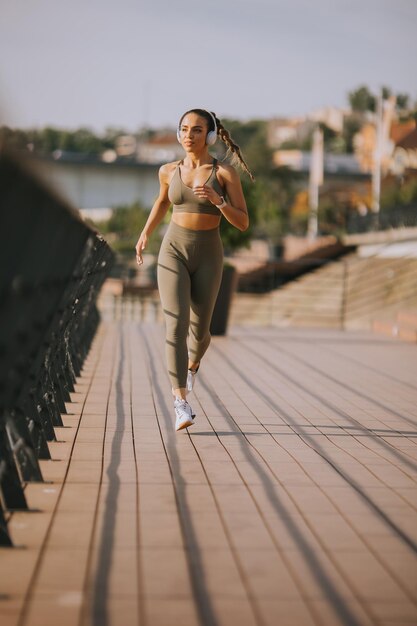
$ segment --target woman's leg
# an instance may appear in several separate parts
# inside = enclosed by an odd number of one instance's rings
[[[187,338],[190,316],[190,297],[191,285],[189,272],[179,245],[174,245],[169,241],[164,241],[159,252],[157,273],[158,287],[166,325],[166,356],[168,372],[175,395],[185,399],[186,395],[186,385],[188,364],[187,343]]]
[[[220,239],[216,239],[208,245],[199,246],[199,259],[197,268],[191,275],[191,306],[189,336],[188,337],[189,365],[193,370],[198,366],[211,341],[210,324],[221,281],[223,266],[223,251]]]

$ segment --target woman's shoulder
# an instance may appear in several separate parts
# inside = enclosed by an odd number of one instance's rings
[[[161,180],[165,180],[170,179],[173,173],[178,165],[180,161],[176,161],[172,162],[166,163],[160,166],[159,171],[159,176]]]
[[[229,163],[227,162],[217,160],[216,166],[220,172],[221,171],[230,172],[235,171],[235,167]]]
[[[234,166],[229,163],[223,162],[218,161],[216,166],[217,172],[222,181],[227,182],[233,182],[238,176],[237,170]]]

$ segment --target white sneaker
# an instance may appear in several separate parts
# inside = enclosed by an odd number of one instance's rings
[[[176,398],[177,400],[177,395],[176,397],[174,389],[172,386],[171,391],[175,401]],[[192,412],[192,418],[194,418],[196,414],[195,413],[191,408]],[[175,406],[175,403],[174,404]]]
[[[192,392],[195,381],[195,377],[198,371],[199,367],[199,366],[194,370],[188,369],[187,379],[186,388],[188,392]]]
[[[179,398],[175,398],[174,405],[175,410],[176,418],[175,430],[178,431],[182,429],[190,426],[194,424],[193,413],[191,407],[187,401],[183,399]]]

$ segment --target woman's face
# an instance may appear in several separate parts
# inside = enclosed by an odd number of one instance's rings
[[[208,124],[206,119],[194,113],[189,113],[183,117],[180,127],[180,133],[181,143],[185,150],[193,152],[195,151],[202,150],[206,145],[206,138],[208,131]]]

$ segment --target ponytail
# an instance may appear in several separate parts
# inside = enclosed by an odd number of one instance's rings
[[[249,175],[250,178],[254,183],[255,179],[244,159],[242,155],[240,147],[233,141],[229,132],[213,112],[211,112],[214,117],[216,121],[218,135],[222,141],[226,144],[227,150],[226,157],[230,157],[231,164],[239,167]]]

